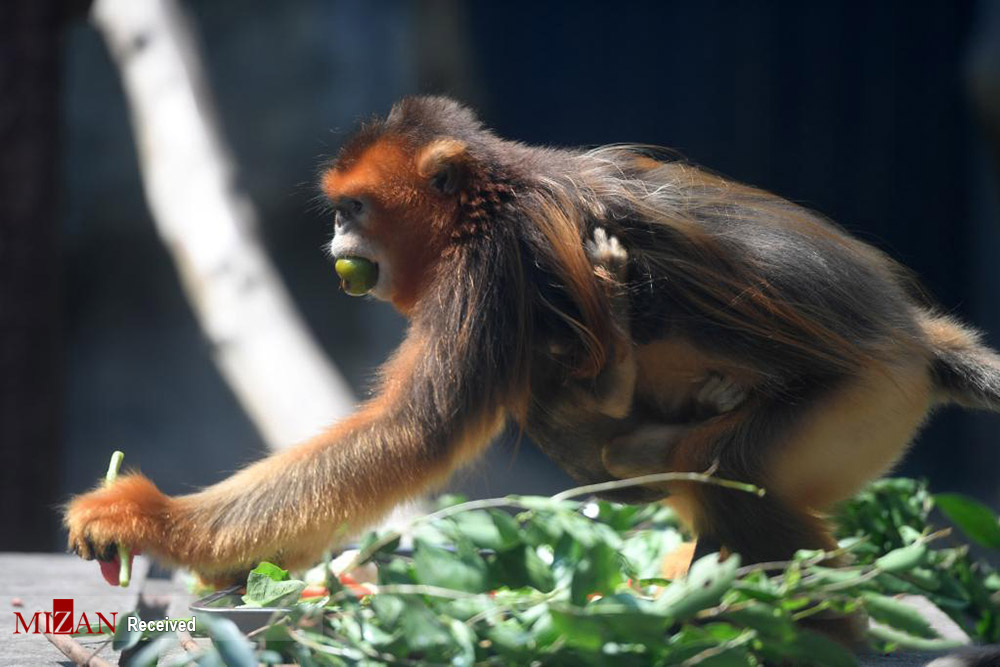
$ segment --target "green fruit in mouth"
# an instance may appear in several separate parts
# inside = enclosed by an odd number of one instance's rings
[[[366,294],[374,288],[378,279],[378,265],[366,259],[358,257],[349,257],[335,260],[335,269],[341,280],[341,285],[345,292],[353,296],[361,296]]]

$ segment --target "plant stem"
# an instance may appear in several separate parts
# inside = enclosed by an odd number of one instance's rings
[[[124,588],[129,586],[131,575],[131,555],[130,550],[126,545],[118,544],[117,547],[120,563],[119,574],[119,585]],[[124,458],[124,453],[119,450],[115,450],[111,457],[105,479],[105,486],[109,486],[114,483],[117,478],[119,472]]]

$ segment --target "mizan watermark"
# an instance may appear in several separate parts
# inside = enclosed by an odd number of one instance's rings
[[[52,611],[37,611],[27,618],[22,612],[15,611],[15,625],[13,634],[65,634],[69,635],[114,633],[116,627],[118,611],[106,613],[91,611],[89,617],[87,612],[81,612],[78,617],[74,613],[74,599],[53,599]],[[133,615],[127,618],[127,630],[131,632],[141,631],[162,632],[184,630],[193,633],[196,629],[196,622],[195,618],[185,619],[164,619],[145,621]]]
[[[81,612],[78,618],[74,615],[74,599],[53,599],[52,611],[37,611],[28,618],[18,611],[14,611],[15,619],[14,634],[102,634],[114,631],[118,612],[111,612],[107,614],[100,612]]]

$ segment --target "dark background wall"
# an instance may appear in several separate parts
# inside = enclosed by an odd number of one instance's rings
[[[359,388],[401,337],[402,321],[383,304],[349,299],[341,293],[321,249],[332,228],[311,206],[316,168],[362,116],[385,112],[394,99],[413,92],[447,92],[472,103],[501,135],[536,143],[579,146],[632,140],[673,146],[702,164],[820,210],[913,268],[945,309],[981,326],[995,345],[1000,345],[1000,232],[994,164],[969,102],[965,75],[969,50],[995,5],[947,0],[920,2],[503,2],[318,0],[254,1],[189,0],[221,118],[248,190],[261,210],[262,233],[307,320],[331,356]],[[69,22],[63,35],[59,175],[63,381],[58,498],[83,490],[101,474],[108,451],[117,446],[171,493],[216,480],[262,451],[262,444],[213,367],[142,200],[132,139],[115,72],[96,33],[81,21]],[[945,410],[932,421],[900,471],[929,478],[936,489],[964,490],[997,503],[1000,418]],[[455,483],[472,495],[553,491],[570,483],[528,444],[505,441]]]

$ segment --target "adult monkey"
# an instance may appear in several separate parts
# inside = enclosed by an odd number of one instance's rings
[[[346,145],[322,184],[336,211],[333,254],[375,262],[379,268],[371,292],[391,302],[411,320],[408,336],[382,370],[379,392],[354,415],[297,448],[277,453],[198,493],[169,498],[139,474],[73,499],[65,512],[70,546],[85,558],[110,556],[117,542],[217,580],[238,576],[265,558],[294,568],[314,561],[340,531],[358,530],[407,497],[420,493],[481,452],[510,418],[521,423],[544,450],[585,483],[653,471],[703,471],[717,460],[719,476],[755,482],[769,489],[765,498],[693,483],[620,491],[617,499],[637,501],[667,497],[700,535],[755,560],[783,559],[799,548],[831,548],[835,544],[817,513],[892,466],[934,405],[952,400],[973,407],[1000,409],[1000,357],[977,342],[977,335],[932,311],[899,265],[819,217],[776,196],[720,178],[647,148],[622,146],[583,151],[534,148],[499,139],[484,128],[469,110],[445,98],[411,98],[398,103],[386,119],[367,125]]]

